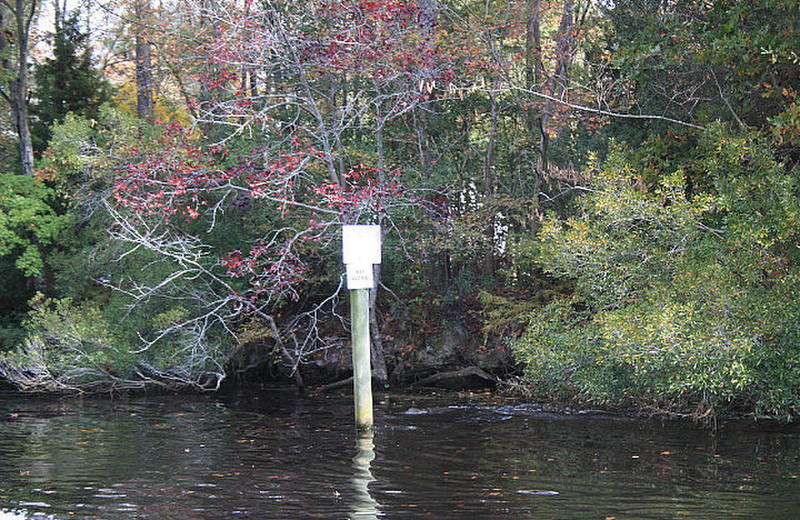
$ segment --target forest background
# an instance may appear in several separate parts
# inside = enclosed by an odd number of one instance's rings
[[[344,377],[349,365],[347,302],[340,248],[342,224],[380,224],[384,256],[370,300],[374,374],[380,382],[407,382],[443,367],[480,365],[534,396],[708,416],[727,409],[791,419],[800,409],[800,256],[798,252],[800,129],[800,8],[794,0],[416,0],[235,0],[91,0],[72,10],[61,1],[0,0],[3,117],[0,138],[0,375],[27,391],[98,391],[186,387],[217,389],[226,381],[274,375],[304,380]]]

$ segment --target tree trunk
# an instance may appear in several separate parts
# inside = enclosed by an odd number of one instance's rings
[[[493,184],[493,166],[494,152],[496,140],[498,113],[497,94],[495,90],[490,90],[489,94],[490,102],[490,126],[486,153],[484,158],[483,179],[483,186],[485,195],[488,199],[492,196],[494,188]]]
[[[428,180],[430,177],[430,171],[431,155],[429,143],[429,132],[428,134],[429,118],[427,112],[423,109],[417,111],[416,123],[417,131],[417,143],[419,164],[423,179]]]
[[[0,56],[2,56],[2,67],[4,74],[7,78],[5,88],[0,89],[0,95],[6,99],[10,106],[13,120],[18,137],[21,169],[22,175],[32,175],[34,171],[33,149],[29,123],[28,75],[29,47],[30,28],[36,11],[37,2],[33,0],[26,6],[24,0],[16,0],[13,5],[9,2],[2,3],[14,17],[13,28],[9,27],[5,19],[5,14],[0,10]],[[10,39],[17,41],[13,44],[17,46],[15,60],[10,58],[12,54],[8,48]]]
[[[416,110],[417,144],[418,149],[420,170],[425,181],[430,178],[431,152],[430,113],[436,111],[438,101],[429,98],[420,109]],[[434,46],[433,37],[434,30],[438,23],[439,6],[437,0],[417,0],[418,14],[418,22],[420,29],[420,33],[426,46]],[[426,70],[422,76],[427,80],[433,79],[434,70]]]
[[[541,39],[541,0],[528,0],[527,7],[526,35],[525,70],[525,88],[532,91],[536,89],[543,75]],[[540,213],[539,197],[543,181],[547,148],[547,138],[545,129],[541,124],[542,114],[538,114],[534,111],[532,106],[528,106],[525,116],[525,124],[531,139],[539,138],[539,151],[536,162],[529,165],[534,173],[534,184],[531,199],[531,206],[529,228],[533,233],[537,232]]]
[[[565,0],[556,40],[556,63],[549,87],[549,95],[554,98],[561,99],[567,95],[569,84],[569,73],[574,51],[574,44],[575,36],[574,32],[576,18],[574,14],[575,6],[572,0]],[[555,112],[555,102],[548,100],[540,118],[539,156],[537,166],[537,174],[543,179],[548,168],[547,157],[549,142],[548,128],[549,122]],[[541,186],[541,180],[537,180],[537,184]]]
[[[134,5],[136,30],[135,31],[135,50],[137,105],[137,116],[141,119],[152,123],[154,120],[153,77],[151,53],[151,45],[145,35],[146,17],[150,10],[149,0],[137,0]]]
[[[18,138],[21,174],[31,176],[35,173],[32,140],[29,123],[29,110],[28,85],[29,79],[28,70],[30,34],[31,24],[36,13],[37,1],[33,0],[26,6],[24,0],[16,0],[13,4],[6,2],[0,3],[0,56],[2,60],[2,70],[7,82],[0,89],[0,95],[8,102],[11,109],[13,121]],[[47,288],[46,275],[42,272],[32,278],[34,290],[44,292]],[[28,238],[36,247],[43,259],[43,249],[36,236],[32,231],[28,231]],[[9,27],[5,16],[6,12],[13,15],[13,27]],[[15,40],[16,54],[9,49],[10,42]],[[9,8],[4,13],[3,8]],[[10,58],[15,54],[15,59]]]
[[[490,103],[490,127],[486,152],[484,160],[483,182],[484,194],[486,199],[487,219],[488,222],[486,232],[487,247],[485,252],[484,265],[484,274],[486,279],[493,283],[495,269],[494,260],[494,206],[493,202],[494,184],[493,162],[494,158],[494,150],[496,141],[498,113],[497,94],[493,88],[489,93]]]
[[[373,274],[376,284],[374,288],[370,290],[369,297],[369,315],[371,343],[372,345],[371,353],[372,371],[373,378],[385,383],[388,379],[388,372],[385,357],[383,342],[383,337],[380,328],[380,324],[378,320],[377,303],[378,288],[380,277],[381,268],[380,264],[373,265]]]
[[[21,174],[29,176],[34,174],[34,162],[32,140],[29,123],[28,103],[25,91],[27,90],[23,85],[27,82],[22,77],[15,80],[11,80],[15,85],[11,87],[11,98],[10,103],[19,142],[19,147],[21,167]]]
[[[528,0],[526,18],[525,75],[525,88],[528,90],[535,90],[542,76],[540,15],[541,9],[541,0]],[[531,137],[538,133],[538,126],[536,122],[537,117],[535,112],[529,105],[525,119],[527,128]]]
[[[383,342],[383,338],[380,328],[377,311],[377,298],[380,281],[381,267],[379,263],[373,266],[374,285],[369,294],[369,310],[370,332],[372,343],[371,356],[373,377],[384,383],[388,380],[388,372],[386,364]],[[377,160],[378,182],[379,188],[383,188],[385,184],[384,139],[384,121],[379,100],[376,106],[376,126],[375,133]],[[382,223],[383,218],[380,211],[377,216],[378,223],[381,227],[381,242],[383,242],[384,230]]]

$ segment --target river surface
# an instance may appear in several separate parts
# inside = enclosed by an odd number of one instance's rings
[[[481,519],[504,518],[621,520],[626,519],[800,519],[800,428],[750,422],[724,423],[716,434],[682,421],[635,420],[604,415],[547,413],[536,405],[497,400],[485,395],[377,396],[374,438],[360,440],[353,430],[352,401],[347,397],[298,398],[290,392],[276,390],[230,395],[155,396],[118,399],[56,399],[0,394],[0,518],[99,519],[291,519],[454,518]]]

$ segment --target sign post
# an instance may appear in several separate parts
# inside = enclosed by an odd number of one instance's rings
[[[347,287],[350,293],[351,329],[353,356],[355,419],[357,429],[363,433],[371,433],[373,426],[373,414],[370,351],[369,310],[369,290],[374,287],[373,264],[381,264],[381,240],[380,225],[344,225],[343,230],[343,261],[346,267],[347,279]]]

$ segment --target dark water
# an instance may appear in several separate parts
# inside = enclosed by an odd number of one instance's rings
[[[686,423],[617,419],[605,416],[561,416],[542,413],[534,406],[491,401],[483,396],[383,397],[376,407],[376,431],[373,441],[359,441],[352,428],[352,403],[347,397],[299,399],[283,391],[231,396],[165,396],[117,400],[91,399],[79,400],[23,399],[5,394],[0,398],[0,518],[187,519],[419,518],[650,519],[800,519],[800,428],[747,423],[724,424],[716,436]]]

